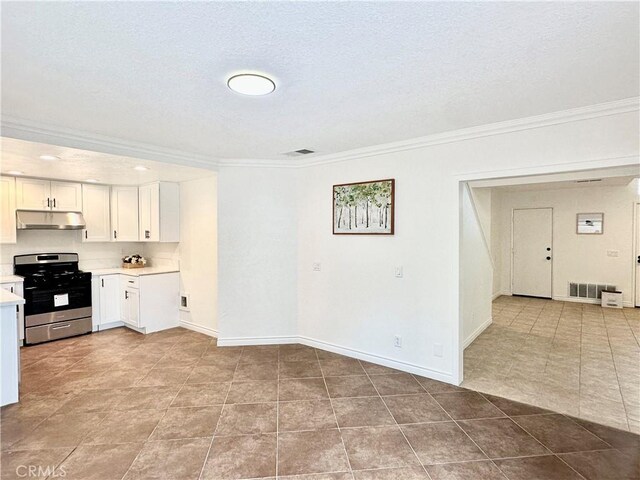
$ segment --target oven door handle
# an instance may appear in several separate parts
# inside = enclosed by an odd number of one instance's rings
[[[51,329],[54,330],[66,328],[68,328],[72,325],[70,324],[64,324],[66,325],[52,326]]]

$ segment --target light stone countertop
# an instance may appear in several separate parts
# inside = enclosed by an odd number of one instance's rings
[[[93,276],[119,274],[133,276],[140,276],[161,274],[168,273],[175,273],[179,272],[179,269],[174,267],[146,267],[142,268],[135,268],[131,269],[119,268],[95,269],[90,270]]]
[[[7,290],[0,289],[0,307],[15,305],[21,305],[25,303],[25,300],[21,297]]]
[[[22,276],[12,275],[2,275],[4,276],[0,276],[0,284],[11,283],[19,283],[24,282],[24,278]]]

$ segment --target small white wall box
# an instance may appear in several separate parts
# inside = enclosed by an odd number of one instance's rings
[[[616,291],[605,291],[603,290],[601,294],[602,302],[602,307],[613,308],[623,308],[623,297],[622,292]]]

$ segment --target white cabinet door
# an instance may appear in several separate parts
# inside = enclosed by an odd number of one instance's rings
[[[159,241],[160,237],[160,183],[139,186],[139,206],[140,222],[139,237],[140,241]]]
[[[106,275],[100,277],[99,303],[100,313],[100,324],[102,325],[120,321],[120,311],[119,307],[120,287],[119,275]]]
[[[17,209],[28,210],[46,210],[50,209],[52,204],[51,193],[51,182],[47,180],[27,178],[16,178],[16,203]]]
[[[0,243],[16,243],[16,214],[15,179],[12,177],[0,177]]]
[[[84,184],[82,187],[82,206],[83,214],[86,224],[86,228],[83,235],[83,242],[107,242],[111,240],[110,216],[110,186],[90,185]]]
[[[78,183],[62,182],[52,181],[50,189],[51,191],[51,210],[68,211],[74,211],[78,212],[82,211],[82,185]]]
[[[128,312],[127,316],[128,318],[128,323],[136,327],[140,327],[140,315],[139,311],[140,307],[139,289],[126,288],[127,296]]]
[[[120,307],[120,318],[122,322],[138,328],[140,327],[139,320],[140,317],[139,312],[140,305],[139,290],[134,288],[125,287],[120,289],[121,300]]]
[[[112,228],[111,235],[112,240],[117,241],[138,241],[138,187],[130,187],[114,186],[111,191],[111,224]]]

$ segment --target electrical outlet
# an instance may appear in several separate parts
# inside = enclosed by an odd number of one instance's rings
[[[443,357],[443,348],[442,344],[440,344],[436,343],[435,345],[434,343],[434,355],[437,357]]]
[[[403,276],[403,267],[401,266],[396,266],[395,269],[395,277],[400,278],[404,277]]]
[[[399,335],[395,335],[394,340],[394,346],[397,348],[402,348],[402,337]]]
[[[317,272],[321,271],[321,264],[318,262],[314,262],[312,265],[312,270]]]
[[[607,252],[606,252],[608,257],[618,257],[619,255],[619,251],[617,250],[607,250]]]

